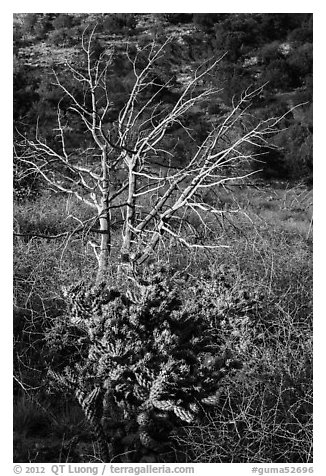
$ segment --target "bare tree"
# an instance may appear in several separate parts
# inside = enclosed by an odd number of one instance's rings
[[[164,143],[167,135],[173,124],[183,128],[189,138],[189,143],[193,143],[192,132],[186,124],[187,112],[204,101],[215,101],[219,91],[207,85],[210,74],[214,73],[222,58],[214,59],[198,68],[184,86],[174,104],[169,107],[160,103],[158,99],[160,92],[170,86],[170,81],[157,86],[152,71],[163,56],[170,39],[161,45],[154,42],[142,48],[138,47],[134,54],[127,45],[125,53],[132,67],[133,83],[128,99],[113,124],[109,120],[112,103],[108,79],[113,59],[113,50],[105,51],[96,59],[92,49],[95,33],[94,29],[87,37],[83,36],[82,47],[86,60],[86,68],[67,65],[67,72],[81,87],[83,94],[79,95],[54,73],[55,83],[70,101],[69,111],[79,118],[92,142],[92,146],[70,151],[67,142],[69,124],[59,103],[57,114],[57,132],[59,139],[56,146],[50,146],[40,135],[38,129],[34,139],[24,139],[26,147],[24,153],[19,155],[19,159],[33,171],[39,173],[52,189],[75,196],[94,209],[99,224],[98,283],[104,279],[108,269],[112,245],[112,213],[118,208],[122,217],[120,250],[121,264],[130,269],[146,260],[165,237],[172,237],[188,247],[216,248],[222,245],[218,243],[199,243],[190,236],[195,231],[185,218],[189,212],[194,213],[206,228],[208,214],[220,216],[222,212],[218,207],[207,203],[203,198],[203,193],[234,179],[247,176],[253,172],[232,173],[238,164],[246,162],[255,155],[253,149],[267,143],[267,139],[276,132],[282,118],[271,118],[248,127],[246,119],[252,100],[263,91],[261,87],[244,91],[239,101],[214,123],[203,141],[193,149],[183,167],[177,165],[174,150],[169,150]],[[121,180],[117,186],[118,175]]]

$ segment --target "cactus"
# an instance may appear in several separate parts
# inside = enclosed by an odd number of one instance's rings
[[[103,461],[110,459],[116,461],[118,454],[133,452],[136,461],[148,452],[158,455],[168,447],[170,434],[180,425],[194,423],[202,418],[203,412],[217,405],[224,377],[239,366],[239,362],[233,359],[230,349],[220,339],[227,312],[219,316],[214,299],[210,302],[199,284],[194,291],[192,299],[184,300],[179,287],[162,271],[149,271],[140,284],[134,284],[133,291],[121,292],[109,288],[104,284],[92,287],[80,283],[65,289],[64,294],[68,304],[68,316],[50,333],[53,344],[53,337],[64,328],[77,329],[75,338],[80,344],[80,352],[75,354],[73,361],[60,371],[50,370],[49,375],[55,384],[72,392],[76,397],[93,429],[98,441]],[[221,326],[217,326],[217,315]]]

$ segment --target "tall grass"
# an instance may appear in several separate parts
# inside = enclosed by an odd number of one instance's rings
[[[232,228],[228,230],[230,249],[222,248],[215,253],[199,252],[188,255],[187,268],[194,275],[227,266],[236,276],[232,291],[255,290],[264,297],[255,321],[255,338],[249,337],[243,357],[244,365],[241,371],[228,381],[216,412],[207,416],[205,422],[185,427],[175,438],[177,460],[189,462],[312,462],[312,359],[313,355],[312,334],[312,249],[310,192],[303,194],[301,189],[297,190],[273,190],[272,201],[266,200],[266,196],[271,196],[271,190],[261,195],[244,190],[236,195],[245,213],[237,219],[244,222],[240,232]],[[180,265],[185,260],[180,250],[180,257],[175,251],[171,260]],[[274,206],[264,206],[272,202]]]
[[[210,251],[197,250],[187,251],[172,240],[157,250],[154,260],[209,285],[212,276],[224,268],[233,277],[231,295],[235,296],[247,289],[263,297],[252,324],[254,332],[248,335],[242,350],[243,369],[226,380],[217,410],[207,415],[201,423],[187,425],[174,436],[175,461],[200,462],[312,462],[312,247],[311,192],[300,187],[293,189],[284,187],[261,190],[244,188],[233,191],[221,191],[220,200],[227,202],[227,209],[238,209],[241,213],[231,214],[224,227],[216,224],[216,237],[222,234],[229,247]],[[69,410],[56,408],[55,414],[60,423],[55,426],[50,416],[56,406],[53,397],[44,396],[43,386],[46,370],[43,335],[55,317],[64,312],[64,303],[61,293],[61,286],[70,284],[80,279],[93,280],[96,272],[96,260],[92,250],[87,245],[87,236],[54,240],[19,236],[15,238],[14,267],[14,334],[15,376],[33,398],[43,403],[42,420],[57,442],[55,448],[46,455],[27,443],[33,436],[33,424],[40,410],[25,400],[15,404],[16,421],[15,426],[16,458],[27,458],[31,461],[62,461],[66,458],[76,461],[96,461],[96,448],[86,435],[85,428],[67,400]],[[43,202],[42,196],[38,201],[17,206],[15,216],[15,229],[22,233],[35,232],[57,234],[66,230],[66,225],[73,226],[65,217],[71,213],[82,219],[88,218],[88,211],[59,197]],[[65,446],[66,439],[71,438],[74,432],[85,442],[86,448]],[[15,386],[15,392],[19,397],[21,386]],[[214,235],[207,238],[214,243]],[[45,440],[40,434],[35,437]]]
[[[229,380],[222,395],[219,407],[213,415],[207,415],[206,421],[197,426],[186,427],[176,438],[183,451],[179,457],[181,461],[198,462],[312,462],[312,320],[309,288],[301,280],[290,284],[281,291],[277,286],[271,289],[262,309],[257,317],[255,338],[247,344],[243,368],[236,376]],[[284,277],[280,277],[280,282],[284,282]]]

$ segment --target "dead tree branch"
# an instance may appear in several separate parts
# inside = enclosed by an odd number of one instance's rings
[[[223,57],[211,60],[197,69],[184,87],[175,103],[168,108],[158,101],[159,92],[170,86],[170,79],[151,93],[154,84],[153,71],[164,55],[165,50],[171,39],[160,45],[154,42],[132,53],[128,46],[125,54],[130,64],[134,80],[129,96],[113,123],[108,120],[114,100],[109,87],[110,69],[115,58],[112,51],[102,53],[98,59],[93,58],[93,42],[97,33],[94,28],[87,36],[87,31],[83,34],[82,47],[86,61],[85,69],[68,65],[67,71],[75,82],[83,87],[83,99],[54,72],[55,84],[70,102],[68,112],[78,118],[85,130],[88,145],[80,150],[70,149],[67,137],[68,120],[58,104],[57,114],[56,140],[51,145],[42,139],[38,126],[33,140],[22,137],[23,153],[17,154],[17,158],[32,172],[40,175],[51,189],[74,196],[88,206],[96,210],[99,226],[100,244],[94,244],[99,265],[98,281],[105,279],[109,264],[112,242],[112,214],[119,209],[122,218],[120,255],[122,263],[134,267],[144,262],[154,252],[157,245],[166,236],[172,238],[189,248],[201,248],[214,249],[226,245],[218,242],[198,244],[190,240],[175,223],[186,223],[185,215],[193,212],[203,229],[208,232],[207,215],[220,216],[224,213],[218,205],[208,204],[202,200],[202,191],[215,190],[229,182],[239,183],[253,174],[248,167],[242,167],[256,157],[256,152],[278,131],[284,116],[261,121],[253,126],[249,127],[250,107],[253,100],[262,93],[263,87],[248,88],[226,113],[211,125],[205,139],[190,150],[184,167],[178,163],[175,151],[166,147],[166,139],[172,126],[179,126],[194,144],[193,132],[187,122],[187,113],[207,100],[214,101],[219,93],[217,89],[202,86],[202,81],[217,69]]]

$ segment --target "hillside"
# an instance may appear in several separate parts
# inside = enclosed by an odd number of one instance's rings
[[[216,73],[204,87],[211,86],[220,90],[219,98],[216,103],[207,105],[201,116],[201,127],[205,129],[212,118],[217,117],[250,85],[259,86],[265,83],[264,92],[254,106],[256,117],[266,117],[284,112],[297,104],[305,104],[286,119],[287,132],[275,135],[273,142],[278,148],[263,156],[266,163],[264,173],[266,177],[294,179],[311,179],[312,173],[312,14],[304,14],[100,14],[17,14],[14,23],[14,116],[17,129],[31,131],[37,122],[44,124],[43,133],[49,137],[54,126],[57,104],[62,95],[53,85],[52,69],[56,70],[59,75],[66,76],[67,62],[78,67],[83,60],[81,54],[81,38],[86,27],[90,28],[96,24],[96,54],[106,51],[114,52],[110,83],[111,97],[115,105],[112,109],[117,111],[123,106],[130,87],[130,65],[125,57],[126,49],[144,45],[154,40],[160,45],[168,36],[172,39],[156,72],[156,83],[160,85],[173,78],[158,99],[167,102],[173,101],[193,72],[204,62],[213,57],[223,57]],[[195,116],[190,119],[193,128],[198,120]],[[181,149],[184,137],[178,138]]]

